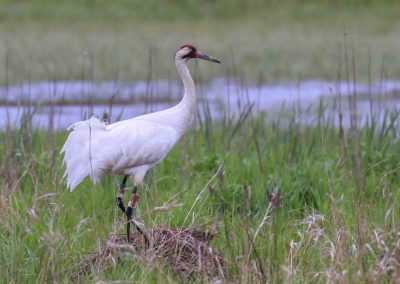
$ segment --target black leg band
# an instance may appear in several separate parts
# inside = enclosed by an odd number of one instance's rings
[[[118,207],[125,213],[125,208],[123,203],[122,196],[124,192],[126,187],[126,183],[129,176],[127,175],[125,175],[123,180],[121,184],[120,185],[119,190],[117,196],[116,202]]]
[[[119,208],[125,213],[125,208],[123,202],[122,197],[117,197],[117,200],[116,201]]]

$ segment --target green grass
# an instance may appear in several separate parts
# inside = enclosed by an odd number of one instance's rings
[[[292,282],[296,283],[337,281],[352,282],[389,282],[397,279],[400,265],[398,250],[400,180],[398,155],[400,148],[396,126],[391,124],[364,127],[360,129],[357,144],[360,151],[354,152],[354,145],[348,132],[342,141],[337,130],[321,117],[318,126],[310,127],[299,125],[294,117],[286,124],[281,119],[265,124],[263,116],[247,121],[236,129],[234,121],[213,122],[189,131],[162,163],[146,179],[146,185],[140,189],[141,199],[137,213],[147,226],[198,226],[209,230],[215,221],[219,221],[219,235],[211,244],[224,252],[227,269],[226,279],[239,283]],[[106,175],[96,187],[85,181],[71,194],[62,180],[61,157],[57,154],[68,133],[56,133],[23,128],[19,131],[0,132],[1,170],[0,213],[0,274],[4,283],[39,282],[69,282],[78,262],[104,242],[115,225],[118,232],[124,233],[123,219],[114,199],[120,177]],[[138,259],[82,277],[80,281],[85,282],[97,280],[128,280],[138,282],[154,283],[179,281],[178,277],[160,261],[150,262]],[[268,204],[266,191],[278,188],[283,195],[281,207],[267,219],[256,240],[253,249],[249,251],[250,243],[261,222]],[[143,213],[152,208],[174,200],[183,206],[164,212]],[[355,180],[354,159],[360,159],[362,186],[357,188]],[[347,156],[340,155],[341,142],[347,145]],[[224,173],[209,181],[222,164]],[[208,183],[206,188],[188,216],[195,199]],[[396,117],[387,116],[389,122],[395,122]],[[249,195],[244,194],[245,185],[249,186]]]
[[[290,80],[295,81],[310,78],[322,78],[332,80],[336,78],[339,54],[343,51],[343,33],[347,33],[349,42],[354,44],[359,80],[367,81],[369,75],[378,80],[383,76],[397,79],[400,75],[400,48],[398,12],[400,8],[399,1],[306,1],[302,2],[292,1],[281,4],[277,0],[266,3],[254,0],[245,5],[240,1],[213,1],[208,4],[195,1],[160,1],[149,1],[148,5],[139,5],[137,1],[124,1],[111,4],[107,1],[65,1],[55,4],[51,1],[27,2],[16,3],[3,1],[0,17],[0,85],[11,84],[31,80],[70,80],[91,79],[98,81],[119,79],[125,81],[148,79],[169,78],[176,75],[171,58],[175,50],[183,43],[191,43],[213,56],[222,60],[224,65],[217,67],[208,65],[202,68],[205,79],[221,75],[221,68],[230,76],[243,76],[253,82],[263,81]],[[369,72],[369,53],[371,57],[371,72]]]

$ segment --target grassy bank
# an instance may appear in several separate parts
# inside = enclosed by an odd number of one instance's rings
[[[398,12],[400,8],[398,1],[309,1],[303,2],[289,1],[282,4],[278,1],[267,2],[254,1],[244,4],[240,1],[219,1],[204,3],[193,1],[185,2],[151,1],[146,5],[140,5],[136,2],[125,1],[112,4],[106,1],[65,1],[55,4],[50,1],[12,3],[5,1],[0,5],[0,53],[1,85],[18,83],[23,81],[92,79],[96,81],[115,80],[133,81],[147,79],[169,78],[175,76],[174,66],[171,60],[173,53],[180,44],[190,42],[223,61],[224,75],[241,76],[254,82],[262,81],[291,80],[295,81],[308,78],[323,78],[329,80],[336,79],[339,56],[344,53],[344,35],[346,31],[349,44],[354,46],[357,65],[357,73],[360,79],[366,81],[370,73],[373,79],[379,79],[383,76],[393,78],[400,77],[400,48]],[[202,66],[203,75],[206,79],[221,75],[221,70],[211,66]]]
[[[352,134],[346,131],[344,137],[322,116],[314,128],[298,124],[300,114],[294,112],[286,123],[281,120],[265,123],[263,117],[253,118],[249,117],[242,123],[232,120],[213,122],[207,119],[198,120],[198,127],[189,132],[160,166],[147,177],[145,187],[140,190],[141,199],[136,213],[149,229],[154,226],[182,227],[193,226],[211,230],[217,225],[219,234],[213,242],[214,247],[224,252],[227,269],[226,280],[241,283],[292,282],[389,282],[399,278],[399,190],[400,183],[398,154],[400,150],[396,127],[397,113],[388,114],[386,123],[379,125],[370,123]],[[108,175],[95,187],[86,181],[72,193],[68,192],[63,181],[59,150],[67,134],[33,130],[28,125],[19,130],[0,132],[1,170],[0,215],[0,273],[3,283],[40,282],[69,282],[80,260],[106,240],[112,230],[124,233],[123,217],[113,201],[119,181],[116,176]],[[83,282],[91,280],[125,280],[154,283],[179,281],[178,277],[159,260],[134,259],[110,269],[103,269],[78,279]],[[263,221],[268,206],[267,192],[280,190],[283,197],[280,208]],[[153,209],[164,204],[171,205],[168,210],[161,212]],[[214,176],[220,166],[220,172]]]

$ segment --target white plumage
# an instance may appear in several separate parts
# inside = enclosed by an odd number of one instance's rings
[[[179,74],[183,82],[185,93],[179,104],[171,108],[161,111],[140,116],[111,124],[107,124],[94,117],[84,121],[77,122],[69,127],[71,131],[61,151],[64,155],[64,161],[66,168],[64,176],[67,180],[67,186],[72,191],[88,175],[95,184],[107,170],[115,173],[132,176],[134,180],[134,186],[140,186],[147,171],[161,162],[187,129],[196,109],[196,101],[195,86],[186,64],[187,60],[191,58],[199,58],[220,63],[218,61],[202,54],[190,45],[184,45],[175,54],[175,63]]]

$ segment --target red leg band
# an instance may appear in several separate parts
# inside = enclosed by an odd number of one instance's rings
[[[139,199],[139,196],[138,195],[133,193],[131,196],[130,202],[129,202],[128,206],[133,207],[131,208],[136,208],[136,205]]]
[[[124,194],[125,190],[124,188],[120,188],[118,191],[117,196],[118,198],[122,198],[123,194]]]

